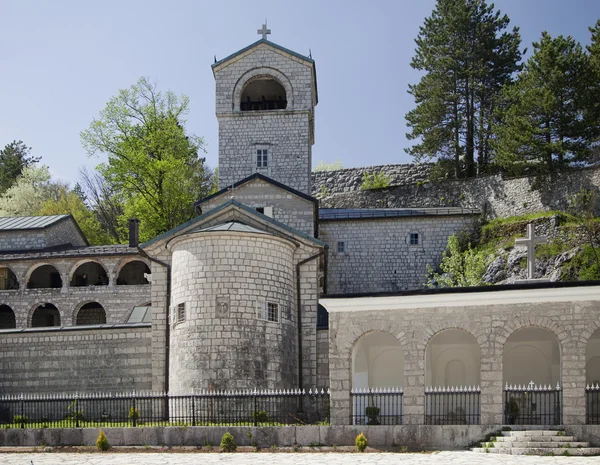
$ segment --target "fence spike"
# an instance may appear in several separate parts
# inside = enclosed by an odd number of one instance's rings
[[[559,383],[557,380],[556,390],[560,390],[561,388]]]

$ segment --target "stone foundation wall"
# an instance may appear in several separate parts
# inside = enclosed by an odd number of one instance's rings
[[[506,217],[550,210],[565,210],[569,204],[569,198],[583,188],[600,193],[600,167],[564,172],[547,178],[544,182],[544,188],[537,190],[535,177],[527,177],[505,179],[499,175],[463,180],[444,181],[438,184],[428,183],[404,184],[383,189],[369,190],[352,189],[344,184],[337,188],[345,190],[340,193],[331,192],[321,200],[321,208],[397,208],[454,207],[479,208],[487,212],[489,218]],[[317,179],[323,179],[324,174],[318,173],[319,177],[315,179],[314,192],[318,193],[320,189]],[[329,184],[328,179],[324,184],[327,190]]]
[[[33,393],[41,394],[67,392],[109,392],[151,389],[151,329],[148,325],[129,327],[82,330],[58,330],[48,329],[24,332],[17,330],[0,333],[0,391],[4,394]]]

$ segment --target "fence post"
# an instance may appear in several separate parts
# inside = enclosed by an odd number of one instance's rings
[[[192,426],[196,426],[195,423],[195,394],[192,394]]]
[[[74,398],[73,404],[74,408],[75,421],[75,425],[78,429],[79,427],[79,412],[78,397],[78,393],[75,393]]]
[[[253,404],[254,406],[252,414],[251,414],[253,419],[253,423],[256,428],[257,424],[258,415],[257,398],[257,392],[255,389],[253,398],[254,396]]]
[[[136,404],[135,391],[132,391],[131,398],[132,396],[132,407],[130,407],[134,410],[132,411],[132,415],[128,415],[132,421],[132,426],[135,427],[137,426],[137,413]]]
[[[21,428],[24,429],[24,397],[23,393],[21,393],[20,398],[20,403],[21,421]]]

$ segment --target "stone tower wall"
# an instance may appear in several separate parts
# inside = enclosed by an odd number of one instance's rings
[[[223,188],[258,171],[304,193],[310,194],[312,154],[311,149],[314,137],[314,91],[313,72],[309,63],[264,44],[261,44],[214,68],[216,84],[216,111],[219,124],[219,188]],[[240,111],[240,98],[244,87],[249,83],[262,77],[268,77],[276,80],[286,89],[287,109],[258,111]],[[265,169],[256,167],[256,151],[259,147],[269,149],[269,166]]]
[[[193,389],[242,389],[259,388],[278,389],[295,387],[297,380],[297,329],[294,308],[294,247],[290,242],[269,235],[232,232],[193,233],[176,239],[170,245],[173,254],[171,310],[181,303],[186,304],[186,321],[174,324],[173,312],[171,319],[170,386],[171,392],[189,392]],[[279,306],[278,322],[259,319],[259,306],[262,301],[276,302]],[[226,304],[228,308],[224,311],[221,304]]]

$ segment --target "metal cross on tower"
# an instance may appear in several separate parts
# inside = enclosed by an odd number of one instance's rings
[[[257,34],[262,34],[262,39],[267,39],[267,35],[272,33],[270,29],[267,29],[267,23],[265,20],[265,24],[262,25],[262,28],[257,30]]]
[[[547,237],[535,237],[534,228],[533,224],[529,223],[527,226],[527,238],[519,238],[515,239],[515,245],[524,245],[527,249],[527,259],[528,275],[528,279],[534,279],[535,263],[535,246],[538,244],[547,243]]]

